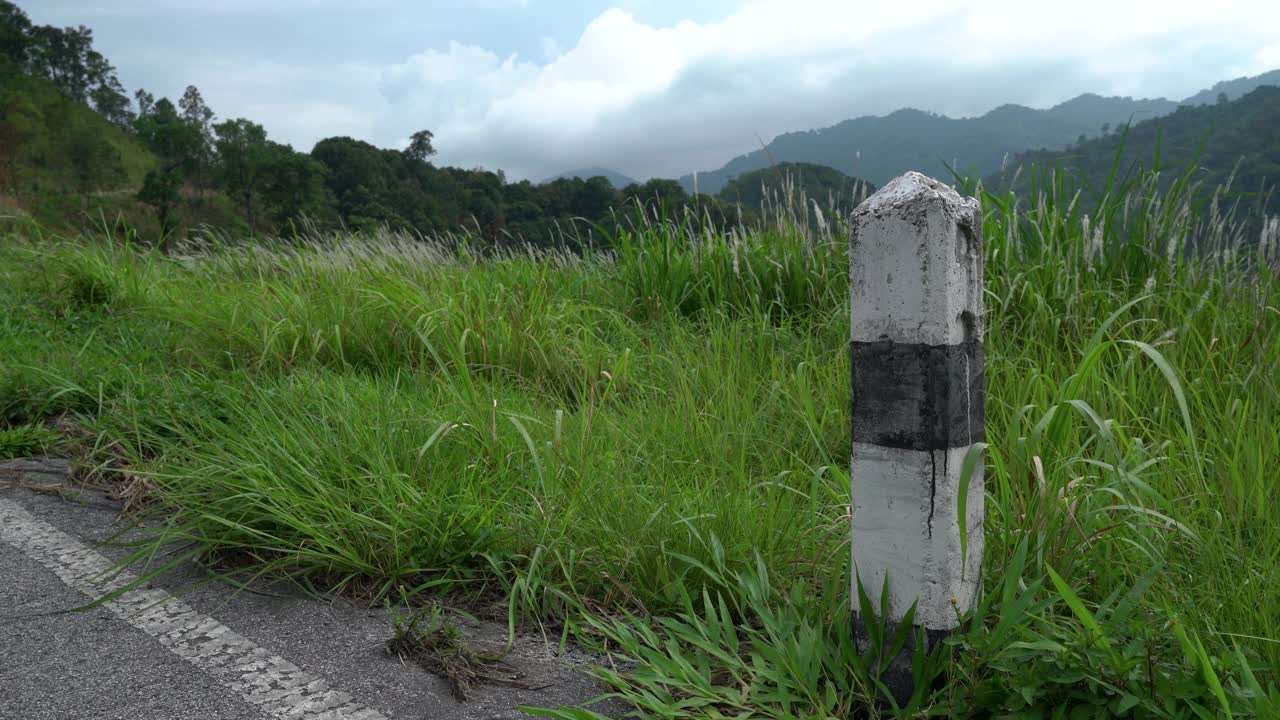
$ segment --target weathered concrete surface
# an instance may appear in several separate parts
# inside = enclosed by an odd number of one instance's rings
[[[858,574],[876,606],[885,573],[890,575],[890,619],[899,620],[918,599],[916,623],[930,630],[950,630],[957,627],[956,612],[969,609],[981,572],[983,504],[975,494],[982,488],[981,477],[975,477],[967,508],[967,561],[961,578],[961,548],[958,515],[958,472],[969,449],[965,447],[921,452],[855,443],[854,454],[860,458],[853,471],[867,479],[874,476],[879,482],[857,482],[853,536]]]
[[[302,711],[271,703],[291,693],[278,677],[245,675],[242,689],[257,687],[259,703],[250,702],[209,668],[190,661],[105,605],[82,612],[59,612],[85,604],[88,598],[31,555],[50,549],[45,558],[73,566],[91,556],[73,548],[75,544],[114,562],[128,550],[96,545],[115,534],[116,505],[100,493],[53,486],[67,466],[36,461],[25,464],[0,464],[0,502],[7,503],[7,540],[0,544],[0,718],[213,718],[307,717]],[[196,615],[165,618],[159,610],[142,608],[155,623],[210,618],[267,655],[292,665],[279,676],[321,680],[327,688],[350,697],[349,706],[370,709],[367,718],[526,718],[517,705],[549,706],[585,703],[604,690],[583,672],[595,658],[580,653],[558,658],[542,640],[521,638],[507,661],[523,669],[536,684],[549,684],[539,691],[487,686],[475,688],[471,702],[457,703],[444,680],[386,655],[382,647],[392,633],[391,622],[383,610],[362,608],[342,601],[322,602],[297,594],[271,595],[243,592],[206,579],[199,569],[188,565],[157,579],[149,587],[167,592]],[[504,638],[504,628],[484,623],[467,627],[469,633],[492,644]],[[622,714],[617,704],[592,708],[607,714]],[[192,648],[215,638],[196,636]],[[217,644],[226,648],[226,633]]]
[[[983,490],[981,462],[975,469],[966,494],[967,546],[962,554],[959,509],[961,467],[974,444],[983,441],[982,266],[981,213],[977,200],[962,197],[941,183],[913,171],[892,181],[853,211],[850,237],[852,397],[852,557],[856,574],[870,598],[875,612],[896,624],[915,602],[914,622],[932,643],[958,626],[958,616],[970,608],[978,587],[983,549]],[[892,659],[888,682],[900,700],[910,693],[909,654]],[[886,576],[889,589],[888,607],[878,607]]]
[[[977,199],[961,197],[955,190],[934,179],[910,171],[887,184],[856,208],[852,215],[851,250],[852,338],[863,341],[889,340],[894,342],[933,345],[956,345],[971,337],[981,337],[982,278],[981,213]],[[973,317],[960,317],[967,310]]]

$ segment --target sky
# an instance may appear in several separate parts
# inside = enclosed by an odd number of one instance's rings
[[[852,0],[417,0],[15,0],[37,24],[87,25],[129,92],[140,87],[175,100],[194,83],[220,119],[246,117],[265,126],[271,138],[307,152],[321,138],[344,134],[384,147],[403,148],[416,130],[432,130],[440,164],[503,170],[510,180],[543,178],[578,167],[603,166],[642,180],[713,169],[785,132],[826,127],[844,119],[913,107],[956,117],[978,115],[1009,101],[1043,109],[1082,93],[1182,99],[1216,82],[1280,68],[1280,3],[1273,0],[1146,1],[922,0],[903,2]]]

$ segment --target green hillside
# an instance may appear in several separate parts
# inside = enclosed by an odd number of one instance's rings
[[[128,202],[157,160],[134,136],[109,122],[89,107],[65,96],[51,81],[18,73],[10,64],[0,68],[0,195],[6,198],[5,207],[10,211],[17,208],[50,226],[74,225],[101,210],[113,210]]]
[[[1209,192],[1231,180],[1232,195],[1250,203],[1259,202],[1266,213],[1280,213],[1280,197],[1263,191],[1280,179],[1280,87],[1263,86],[1238,99],[1201,106],[1181,106],[1172,115],[1141,122],[1122,132],[1089,141],[1067,151],[1036,151],[1019,155],[1006,172],[987,177],[986,184],[989,189],[1020,192],[1030,189],[1038,174],[1031,170],[1055,168],[1082,187],[1085,199],[1092,199],[1104,188],[1114,165],[1120,178],[1136,176],[1140,168],[1162,169],[1161,178],[1166,188],[1194,159],[1196,166],[1194,177]]]
[[[104,146],[94,151],[110,155],[112,167],[96,185],[105,190],[140,186],[144,174],[155,166],[156,160],[133,135],[111,124],[91,109],[62,95],[51,81],[12,73],[3,78],[3,86],[0,90],[0,122],[5,123],[7,131],[21,133],[22,142],[18,144],[15,160],[16,176],[7,187],[21,192],[33,190],[41,186],[64,187],[76,184],[76,162],[72,151],[85,149],[82,143]]]

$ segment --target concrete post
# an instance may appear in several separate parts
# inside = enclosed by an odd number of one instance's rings
[[[962,463],[973,444],[984,441],[981,211],[977,199],[963,197],[939,181],[911,171],[883,187],[853,211],[850,243],[852,391],[852,542],[855,630],[863,650],[868,637],[859,612],[856,591],[859,578],[878,616],[887,616],[893,628],[918,601],[914,622],[932,645],[958,626],[957,616],[970,608],[978,588],[983,550],[984,497],[980,462],[970,477],[967,496],[967,545],[962,556],[958,503]],[[911,693],[910,661],[914,640],[881,676],[901,701]],[[889,607],[878,607],[886,575],[889,589]]]

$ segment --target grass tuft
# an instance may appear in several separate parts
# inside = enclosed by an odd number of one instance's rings
[[[48,450],[54,447],[61,438],[60,434],[37,424],[28,423],[7,427],[0,427],[0,461],[27,457],[44,454]]]
[[[458,702],[468,700],[473,687],[482,684],[494,684],[532,690],[535,686],[524,680],[524,673],[502,661],[500,653],[486,652],[469,642],[458,627],[454,625],[439,605],[432,604],[412,610],[408,615],[395,620],[394,637],[387,642],[387,651],[402,661],[411,661],[446,680]]]

